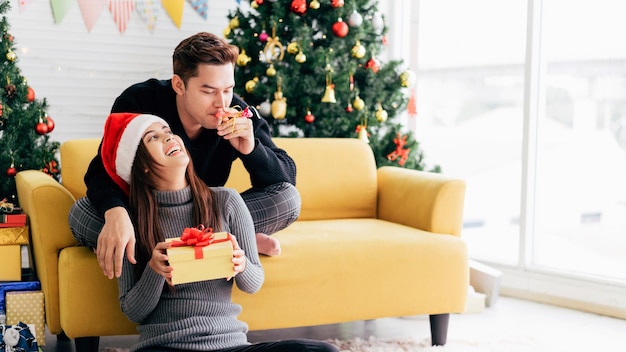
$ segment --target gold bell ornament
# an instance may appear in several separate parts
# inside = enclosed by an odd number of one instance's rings
[[[271,105],[271,110],[272,116],[276,119],[284,119],[286,115],[286,111],[287,107],[286,99],[283,95],[281,89],[281,82],[280,77],[277,84],[277,90],[274,94],[274,100]]]
[[[287,47],[287,51],[288,53],[294,55],[292,54],[297,54],[299,51],[299,44],[296,42],[290,42]]]
[[[247,55],[245,49],[242,49],[242,50],[238,56],[236,62],[237,65],[240,66],[245,66],[251,61],[251,57]]]
[[[332,68],[329,63],[328,65],[327,63],[326,70],[326,85],[325,92],[321,100],[322,102],[327,103],[336,103],[334,84],[332,84]]]
[[[387,122],[388,115],[387,111],[383,109],[381,103],[377,103],[377,108],[375,114],[375,116],[377,120],[379,123],[384,123],[386,120]]]
[[[321,101],[327,103],[336,103],[335,93],[334,88],[334,84],[329,84],[331,85],[326,85],[324,96],[323,96]]]
[[[320,4],[319,1],[315,0],[314,0],[309,4],[309,8],[314,9],[312,10],[316,10],[320,8]]]

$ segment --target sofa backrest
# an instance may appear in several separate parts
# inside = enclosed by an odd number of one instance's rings
[[[300,192],[302,200],[301,220],[307,220],[376,217],[377,187],[376,165],[371,148],[360,140],[347,138],[274,138],[275,143],[294,159],[297,169],[296,187]],[[83,178],[91,159],[96,155],[101,139],[75,139],[63,143],[60,147],[62,184],[78,199],[87,193]],[[241,192],[249,188],[251,184],[248,174],[238,159],[234,164],[231,174],[226,186],[234,188]]]

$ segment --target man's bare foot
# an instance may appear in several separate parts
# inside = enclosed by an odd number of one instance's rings
[[[259,254],[270,256],[278,256],[281,252],[281,247],[279,241],[275,238],[270,236],[263,233],[256,233],[256,238],[258,250]]]

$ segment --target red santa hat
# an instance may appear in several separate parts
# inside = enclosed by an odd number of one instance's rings
[[[105,125],[103,139],[101,145],[101,155],[105,169],[109,175],[126,194],[129,194],[131,171],[137,150],[142,138],[143,133],[152,123],[159,122],[166,126],[170,126],[167,122],[158,116],[148,114],[126,113],[111,113],[107,119]]]

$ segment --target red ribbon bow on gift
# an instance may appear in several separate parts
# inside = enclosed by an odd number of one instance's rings
[[[171,247],[194,246],[195,259],[203,259],[203,247],[216,243],[225,242],[230,240],[229,236],[223,239],[215,239],[215,235],[213,232],[212,228],[205,229],[203,224],[195,228],[185,228],[179,240],[171,241]]]

